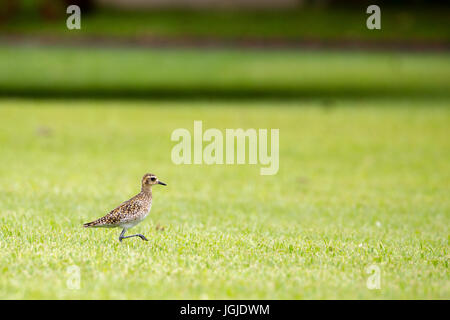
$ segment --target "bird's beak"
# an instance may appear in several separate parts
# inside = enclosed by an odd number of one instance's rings
[[[163,182],[158,180],[158,184],[160,184],[166,186],[167,186],[167,184]]]

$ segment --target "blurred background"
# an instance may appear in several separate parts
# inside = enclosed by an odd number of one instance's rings
[[[429,59],[413,61],[422,53],[431,52],[447,56],[450,47],[449,6],[445,1],[377,1],[381,9],[382,30],[368,30],[366,26],[366,8],[372,1],[314,0],[171,0],[0,0],[0,96],[40,96],[159,98],[192,97],[292,97],[414,95],[433,94],[448,95],[448,65],[428,64]],[[66,8],[70,3],[81,6],[81,30],[67,30],[66,25]],[[411,54],[412,59],[400,59],[398,53]]]

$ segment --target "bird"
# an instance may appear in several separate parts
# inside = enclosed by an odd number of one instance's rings
[[[167,184],[159,180],[156,175],[147,172],[143,177],[141,183],[141,192],[130,199],[124,202],[104,216],[94,221],[83,224],[84,228],[94,228],[98,227],[113,228],[118,227],[123,228],[119,238],[120,243],[124,239],[134,237],[139,237],[145,241],[149,241],[143,234],[135,234],[127,236],[124,236],[128,229],[132,228],[143,220],[150,212],[152,204],[152,186],[158,184],[167,186]]]

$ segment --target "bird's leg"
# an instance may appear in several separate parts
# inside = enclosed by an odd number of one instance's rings
[[[124,228],[119,236],[119,241],[121,242],[124,237],[124,235],[127,230],[127,229]]]
[[[141,234],[137,234],[126,236],[124,236],[124,235],[126,231],[126,229],[123,229],[119,237],[119,241],[121,242],[123,238],[124,239],[138,236],[139,237],[143,240],[145,241],[149,241],[148,240],[145,236]]]
[[[140,234],[135,234],[133,235],[132,235],[124,237],[125,238],[129,238],[138,236],[139,237],[143,240],[145,241],[149,241],[148,240],[144,235]]]
[[[142,240],[147,241],[149,240],[143,235],[141,234],[133,234],[135,235],[131,235],[122,237],[122,239],[124,239],[134,237],[140,237]]]

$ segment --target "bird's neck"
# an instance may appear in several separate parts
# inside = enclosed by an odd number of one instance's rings
[[[152,193],[152,187],[150,186],[143,186],[141,189],[141,193],[142,193],[150,197],[151,199]]]

